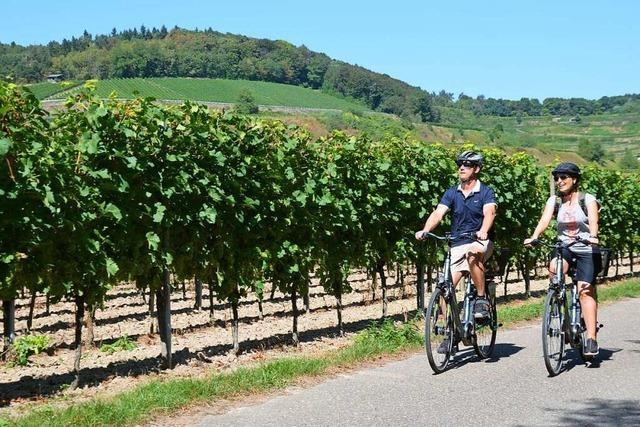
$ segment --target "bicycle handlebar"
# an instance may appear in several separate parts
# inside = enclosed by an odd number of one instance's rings
[[[445,236],[440,236],[430,232],[423,232],[421,236],[423,240],[427,237],[435,238],[435,239],[448,242],[462,239],[469,238],[483,245],[482,241],[478,238],[475,232],[462,233],[456,236],[447,233]]]
[[[528,243],[528,245],[535,246],[543,246],[554,249],[569,248],[574,245],[578,243],[582,243],[588,245],[594,245],[597,243],[593,243],[587,239],[584,239],[578,236],[572,242],[566,243],[559,239],[553,244],[547,242],[539,239],[535,239]]]

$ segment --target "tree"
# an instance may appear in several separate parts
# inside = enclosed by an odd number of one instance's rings
[[[233,108],[239,113],[244,114],[256,114],[259,110],[258,106],[255,102],[255,98],[249,90],[243,89],[240,93],[238,97],[238,101]]]
[[[501,137],[501,136],[504,132],[504,128],[502,124],[496,124],[493,129],[489,131],[488,135],[491,142],[494,142]]]
[[[620,168],[627,170],[637,170],[640,165],[637,155],[633,153],[626,147],[623,157],[620,159],[619,164]]]
[[[578,146],[579,152],[584,159],[595,162],[599,164],[603,163],[606,153],[600,142],[592,142],[588,140],[585,140],[580,142]]]
[[[413,108],[413,113],[417,114],[422,122],[439,122],[439,113],[432,105],[430,97],[426,93],[422,92],[415,95],[412,100]]]

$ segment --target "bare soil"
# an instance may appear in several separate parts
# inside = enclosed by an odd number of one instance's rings
[[[94,397],[117,394],[151,378],[199,377],[213,371],[220,372],[290,354],[320,354],[349,345],[350,336],[382,317],[381,291],[364,272],[356,272],[349,277],[353,291],[343,296],[343,319],[346,336],[338,336],[335,298],[326,294],[316,281],[312,281],[309,312],[304,313],[302,299],[298,299],[300,344],[296,347],[291,342],[292,318],[290,300],[277,292],[272,300],[267,289],[263,306],[264,318],[260,319],[257,301],[253,295],[241,300],[239,308],[241,355],[233,355],[230,323],[231,309],[214,298],[214,322],[210,322],[207,286],[203,291],[203,310],[193,309],[195,298],[193,283],[188,283],[185,298],[179,283],[172,295],[173,356],[175,368],[162,371],[158,335],[148,333],[155,320],[148,314],[148,306],[138,289],[129,284],[123,284],[111,290],[105,303],[96,313],[95,346],[83,350],[80,388],[70,391],[69,386],[74,378],[74,303],[64,301],[51,305],[49,315],[45,311],[45,297],[37,296],[31,333],[46,335],[51,342],[47,352],[31,357],[29,366],[11,366],[0,361],[0,415],[21,413],[36,403],[51,401],[64,404]],[[387,279],[388,315],[400,319],[408,318],[416,313],[416,286],[414,273],[406,268],[402,282],[391,270]],[[138,346],[133,350],[109,354],[98,350],[102,344],[111,343],[126,334]],[[19,336],[25,333],[29,311],[29,296],[16,300],[16,326]],[[507,283],[508,299],[524,295],[524,283],[516,279]],[[546,279],[540,278],[531,283],[531,291],[540,291],[546,287]],[[621,265],[618,274],[629,272],[629,265]],[[498,296],[503,295],[503,283],[498,288]],[[610,269],[610,276],[615,272],[615,267]]]

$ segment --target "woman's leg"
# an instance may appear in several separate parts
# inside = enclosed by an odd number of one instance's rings
[[[587,337],[596,340],[597,307],[597,304],[594,286],[587,282],[579,281],[578,284],[580,304],[587,331]]]

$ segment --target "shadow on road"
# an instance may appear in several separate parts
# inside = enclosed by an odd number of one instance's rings
[[[566,356],[567,357],[567,361],[564,368],[566,372],[572,369],[577,366],[585,365],[589,368],[599,368],[602,362],[605,362],[611,360],[614,353],[622,351],[622,348],[600,348],[599,354],[595,356],[592,362],[584,362],[576,349],[569,350]]]
[[[630,399],[621,400],[607,399],[588,399],[585,401],[576,401],[581,409],[569,411],[562,407],[556,408],[547,408],[547,410],[558,414],[557,420],[559,425],[637,425],[640,418],[640,399],[636,400]]]
[[[499,361],[500,359],[507,358],[521,351],[525,347],[518,346],[512,343],[498,343],[495,347],[494,351],[491,357],[485,360],[488,363],[494,363]]]
[[[497,362],[501,359],[509,357],[519,352],[524,348],[511,343],[499,343],[495,345],[494,351],[491,357],[483,361],[486,363],[493,363]],[[450,365],[449,369],[457,369],[469,363],[480,362],[484,362],[478,358],[472,347],[465,347],[456,353]]]

